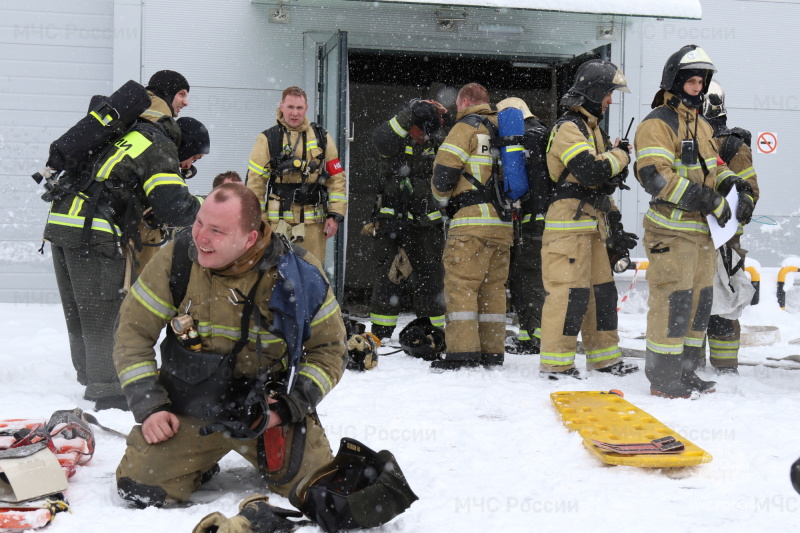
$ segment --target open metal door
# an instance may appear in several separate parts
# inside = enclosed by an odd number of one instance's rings
[[[339,158],[346,173],[348,172],[348,139],[347,135],[348,111],[348,75],[347,32],[340,30],[325,43],[318,46],[318,113],[317,122],[329,132],[339,150]],[[346,239],[346,226],[350,217],[346,217],[336,236],[329,241],[325,264],[325,269],[331,279],[335,295],[339,301],[343,301]]]

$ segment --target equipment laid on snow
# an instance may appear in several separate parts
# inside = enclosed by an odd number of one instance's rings
[[[333,533],[346,529],[369,528],[381,526],[406,510],[418,498],[410,488],[393,454],[386,450],[376,452],[354,439],[343,438],[335,458],[308,474],[296,483],[289,495],[290,502],[310,518],[327,533]]]
[[[800,458],[791,466],[790,476],[794,489],[800,494]]]
[[[20,419],[0,420],[0,512],[0,530],[25,530],[46,526],[57,513],[69,509],[62,493],[67,487],[67,479],[75,474],[77,465],[86,464],[94,454],[95,440],[87,416],[78,408],[70,411],[56,411],[47,421],[43,419]]]
[[[229,519],[217,511],[204,517],[198,525],[193,529],[192,533],[243,533],[247,532],[258,533],[289,533],[313,523],[308,520],[295,521],[294,518],[302,518],[303,514],[298,511],[277,507],[270,504],[267,495],[255,494],[242,501],[239,506],[239,514]]]
[[[618,444],[600,441],[595,439],[590,440],[594,445],[604,450],[624,454],[631,454],[635,455],[642,454],[646,455],[651,454],[668,454],[679,453],[685,449],[685,447],[682,442],[677,440],[672,436],[667,436],[659,439],[655,439],[649,442],[641,443],[632,443]]]
[[[409,323],[399,334],[399,340],[401,348],[409,355],[428,361],[434,361],[438,359],[438,355],[445,351],[445,333],[443,329],[433,325],[429,317],[420,317]]]
[[[151,100],[145,88],[131,79],[108,97],[97,95],[93,96],[89,105],[88,114],[80,120],[50,145],[49,154],[45,169],[31,176],[39,185],[44,179],[46,192],[42,195],[42,199],[47,202],[86,190],[94,180],[95,174],[94,170],[95,163],[102,160],[102,155],[111,147],[113,142],[120,138],[134,126],[138,117],[151,106]]]
[[[551,394],[551,398],[566,427],[579,432],[588,451],[602,461],[609,464],[652,468],[689,466],[707,463],[712,460],[712,456],[647,413],[624,399],[620,391],[613,390],[606,392],[597,391],[557,392]]]
[[[0,532],[24,531],[41,528],[49,524],[59,512],[69,511],[69,505],[62,493],[54,493],[45,498],[10,504],[0,501]]]
[[[376,367],[378,363],[378,353],[377,348],[381,347],[381,341],[376,336],[369,332],[365,332],[361,334],[356,334],[349,337],[347,342],[348,360],[346,367],[349,370],[362,371],[370,370]]]

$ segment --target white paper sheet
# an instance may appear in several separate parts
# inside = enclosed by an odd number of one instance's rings
[[[738,227],[738,222],[736,218],[736,212],[738,204],[738,193],[735,187],[732,187],[726,198],[729,204],[732,214],[731,219],[726,223],[725,227],[720,227],[716,218],[712,215],[707,215],[707,219],[715,249],[717,249],[724,244],[734,236]]]

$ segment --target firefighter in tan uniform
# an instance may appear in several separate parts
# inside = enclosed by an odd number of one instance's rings
[[[446,352],[440,355],[441,359],[432,363],[432,368],[453,369],[480,364],[485,366],[502,365],[504,358],[506,296],[504,287],[508,274],[513,233],[511,216],[501,216],[493,204],[491,179],[494,165],[490,149],[491,134],[484,120],[496,129],[498,112],[489,105],[489,95],[485,88],[475,82],[463,86],[457,97],[457,121],[440,147],[435,160],[432,181],[432,190],[435,200],[447,206],[450,225],[442,260],[445,268],[444,288],[446,313]]]
[[[284,90],[277,114],[277,124],[259,135],[251,152],[246,183],[256,194],[262,203],[264,213],[262,217],[276,233],[285,235],[311,252],[321,262],[325,262],[326,240],[336,235],[346,214],[347,204],[345,174],[333,139],[325,130],[307,119],[306,114],[308,106],[305,92],[296,86]]]
[[[703,103],[703,114],[714,130],[714,135],[718,142],[720,157],[737,176],[744,182],[738,186],[739,200],[736,216],[739,224],[736,234],[724,246],[719,249],[730,275],[744,267],[744,262],[747,251],[741,247],[740,241],[744,225],[750,221],[755,205],[760,197],[757,176],[753,166],[752,153],[750,146],[751,136],[749,131],[736,127],[728,129],[727,124],[727,112],[724,104],[725,92],[717,81],[712,80]],[[711,315],[709,322],[707,333],[711,364],[719,374],[738,374],[738,355],[741,331],[738,319],[730,319],[717,315]],[[705,366],[705,354],[703,350],[699,366]]]
[[[726,165],[718,165],[718,150],[712,128],[698,112],[715,68],[705,51],[695,45],[686,45],[670,56],[664,67],[661,84],[652,104],[653,110],[638,127],[635,138],[637,180],[652,198],[644,219],[645,235],[643,241],[649,261],[647,272],[649,291],[646,343],[646,374],[651,383],[651,394],[672,398],[714,392],[716,383],[702,380],[695,372],[707,328],[713,295],[712,283],[716,267],[715,251],[706,216],[713,215],[721,226],[731,219],[731,209],[725,197],[733,186],[740,187],[743,183]]]
[[[129,435],[126,452],[117,470],[118,493],[140,507],[164,505],[167,501],[186,501],[203,480],[218,470],[217,461],[234,450],[258,468],[271,490],[285,496],[295,481],[333,457],[315,408],[342,376],[347,352],[344,344],[345,330],[339,307],[315,258],[300,247],[295,248],[261,222],[259,199],[242,184],[228,183],[214,189],[201,207],[190,234],[184,230],[149,263],[122,304],[113,356],[121,385],[137,423]],[[157,367],[154,346],[167,322],[170,326],[161,347],[161,369]]]
[[[617,375],[625,375],[638,370],[637,366],[623,362],[617,331],[617,294],[609,259],[609,249],[626,251],[635,246],[637,237],[623,230],[620,214],[610,197],[627,175],[630,148],[617,139],[613,147],[598,123],[611,103],[613,90],[629,92],[624,75],[609,61],[591,60],[578,67],[573,85],[560,103],[570,108],[557,122],[551,134],[547,155],[548,171],[555,184],[546,216],[543,238],[543,279],[547,294],[543,309],[540,366],[541,376],[553,379],[580,376],[574,365],[577,336],[581,332],[586,354],[587,368]]]

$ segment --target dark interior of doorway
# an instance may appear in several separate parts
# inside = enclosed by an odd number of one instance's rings
[[[522,98],[534,114],[551,124],[557,116],[557,102],[571,84],[575,68],[586,60],[603,56],[608,52],[599,49],[571,60],[559,62],[542,58],[452,55],[412,52],[352,50],[348,52],[349,74],[349,115],[352,141],[349,146],[349,197],[344,306],[352,316],[365,316],[368,312],[373,280],[375,276],[371,238],[361,233],[362,227],[371,220],[375,197],[379,190],[379,162],[372,146],[371,135],[376,126],[392,117],[403,103],[413,98],[436,98],[455,112],[455,94],[460,87],[470,82],[477,82],[487,87],[493,104],[511,96]]]

